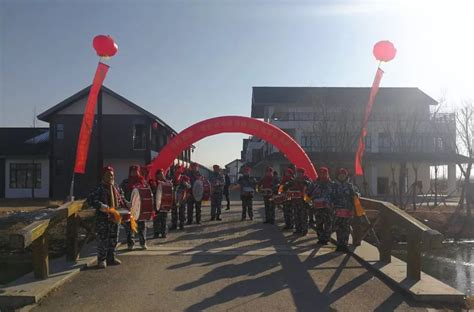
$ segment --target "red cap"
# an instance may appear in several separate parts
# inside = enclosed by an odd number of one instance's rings
[[[104,173],[111,171],[109,172],[114,172],[114,168],[111,166],[105,166],[107,167],[103,167],[102,171],[102,175],[106,174]]]
[[[340,168],[338,173],[341,174],[348,175],[348,173],[347,169],[343,168]]]

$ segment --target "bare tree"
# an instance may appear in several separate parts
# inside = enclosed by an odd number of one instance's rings
[[[470,178],[472,169],[474,152],[473,147],[473,143],[474,125],[473,121],[474,113],[474,106],[472,101],[464,101],[463,106],[456,113],[456,132],[457,136],[456,149],[456,153],[467,156],[468,160],[467,163],[458,163],[458,168],[460,169],[463,179],[461,191],[461,196],[458,207],[458,211],[463,210],[464,205],[464,201],[468,192],[470,189]],[[471,202],[467,197],[466,214],[469,218],[472,216],[471,211]]]

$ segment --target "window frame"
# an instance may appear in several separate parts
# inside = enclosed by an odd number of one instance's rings
[[[55,136],[56,140],[64,140],[64,123],[59,123],[55,124]],[[60,128],[62,129],[59,129]]]
[[[132,149],[135,151],[142,151],[146,150],[146,125],[143,123],[134,123],[133,127],[132,138]],[[141,136],[142,142],[141,146],[137,146],[136,144],[138,136],[137,135],[137,126],[143,127],[142,128],[142,132]]]
[[[42,163],[17,163],[13,162],[9,164],[9,185],[8,183],[10,189],[29,189],[33,188],[33,177],[34,175],[36,179],[34,189],[42,189]],[[33,171],[33,170],[37,172],[33,175]]]

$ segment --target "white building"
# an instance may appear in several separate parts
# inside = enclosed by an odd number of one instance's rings
[[[49,128],[0,128],[0,168],[0,198],[49,198],[49,180],[50,172],[48,150],[49,152],[48,140]]]
[[[428,192],[431,186],[430,175],[430,166],[447,166],[448,177],[448,191],[455,189],[456,171],[456,163],[464,162],[465,158],[455,152],[454,144],[456,135],[454,114],[435,114],[431,113],[437,102],[417,88],[380,88],[367,129],[366,146],[363,165],[365,169],[365,175],[355,180],[365,194],[375,196],[388,196],[398,191],[409,192],[416,179],[418,185],[423,192]],[[307,152],[316,167],[327,166],[333,174],[337,168],[345,167],[353,171],[353,163],[364,112],[369,96],[370,88],[344,88],[326,87],[322,88],[304,87],[254,87],[252,97],[252,117],[262,119],[279,127],[295,139]],[[262,174],[265,167],[271,165],[281,173],[289,164],[285,157],[273,146],[256,138],[244,139],[243,161],[249,163]]]
[[[231,183],[236,183],[238,180],[239,174],[241,170],[242,164],[242,160],[238,159],[236,159],[226,165],[225,166],[226,169],[228,173],[230,180]]]

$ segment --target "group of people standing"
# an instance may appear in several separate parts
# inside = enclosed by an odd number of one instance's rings
[[[251,171],[250,167],[245,167],[234,188],[240,188],[240,196],[242,203],[242,222],[248,218],[253,221],[253,200],[255,192],[262,192],[265,209],[265,224],[275,224],[275,211],[277,206],[282,206],[285,223],[284,230],[293,230],[296,235],[306,235],[311,222],[315,223],[319,244],[327,244],[333,231],[337,233],[337,250],[346,252],[350,231],[350,221],[354,214],[354,197],[359,195],[354,185],[350,183],[346,169],[340,168],[334,181],[330,180],[329,169],[322,167],[319,171],[319,178],[312,182],[305,174],[304,168],[293,169],[288,167],[281,179],[271,167],[267,168],[264,176],[258,181],[250,175]],[[119,224],[113,216],[117,208],[129,209],[132,191],[136,188],[148,188],[155,199],[160,186],[169,185],[173,193],[173,203],[168,207],[154,203],[153,229],[155,238],[166,238],[168,214],[171,210],[171,230],[184,229],[185,225],[201,224],[201,216],[202,198],[196,198],[192,191],[193,186],[196,182],[206,180],[201,175],[197,164],[193,163],[188,170],[178,166],[173,174],[167,177],[162,169],[157,170],[155,176],[147,181],[139,165],[130,165],[128,178],[121,183],[120,187],[116,186],[114,169],[110,166],[103,168],[101,184],[89,195],[87,203],[96,210],[97,255],[99,267],[104,268],[108,265],[121,264],[115,255],[118,237]],[[223,173],[218,165],[214,165],[209,180],[210,187],[211,221],[221,221],[222,201],[225,195],[227,203],[226,210],[230,210],[229,191],[232,187],[228,175]],[[122,221],[126,234],[126,240],[129,251],[134,248],[134,232],[136,232],[141,248],[147,250],[145,221],[137,220],[136,230],[132,226],[132,220],[124,216]]]
[[[276,171],[268,167],[263,178],[258,182],[250,176],[250,168],[246,167],[238,181],[240,187],[242,204],[242,220],[245,220],[247,215],[253,221],[253,206],[252,201],[254,192],[261,192],[263,196],[265,209],[265,224],[275,224],[275,210],[277,206],[282,206],[285,224],[284,230],[293,230],[296,235],[306,235],[310,224],[314,224],[318,237],[318,244],[327,245],[334,230],[337,235],[337,251],[347,251],[350,232],[350,222],[354,214],[354,197],[359,196],[357,189],[349,180],[348,171],[343,168],[339,169],[334,181],[330,179],[329,169],[321,166],[317,181],[312,181],[306,176],[304,168],[297,168],[295,173],[294,168],[288,168],[280,180]]]
[[[118,239],[119,223],[113,215],[118,213],[116,209],[130,209],[132,191],[137,188],[142,189],[149,189],[152,195],[154,211],[153,224],[154,238],[166,238],[168,229],[167,222],[169,212],[171,212],[171,225],[168,230],[184,229],[184,225],[201,224],[201,213],[202,199],[195,198],[191,187],[199,180],[206,180],[200,174],[197,164],[193,163],[188,170],[178,166],[168,178],[162,169],[158,169],[152,179],[147,180],[142,172],[142,168],[138,165],[130,165],[128,177],[118,187],[115,183],[115,169],[110,166],[103,168],[101,182],[98,186],[88,197],[87,201],[89,206],[96,209],[96,227],[98,266],[104,268],[108,265],[116,265],[121,263],[115,256]],[[227,202],[227,209],[230,209],[229,194],[230,181],[228,176],[223,174],[219,166],[215,165],[214,170],[209,179],[211,186],[210,190],[211,210],[211,221],[221,221],[222,200],[225,195]],[[129,250],[133,249],[135,244],[134,235],[135,231],[142,249],[147,249],[146,240],[146,225],[144,220],[135,220],[137,226],[134,230],[130,214],[125,214],[120,219],[126,234],[126,242]],[[172,193],[173,201],[171,207],[165,207],[164,202],[160,205],[155,202],[158,190],[164,190],[160,186],[169,185]]]

